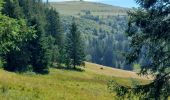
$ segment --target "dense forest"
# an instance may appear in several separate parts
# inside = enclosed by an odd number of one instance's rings
[[[64,34],[59,15],[54,9],[49,7],[46,3],[44,3],[40,0],[6,0],[1,10],[1,40],[0,53],[1,63],[4,64],[4,69],[9,71],[22,72],[31,71],[42,74],[49,73],[49,67],[54,66],[54,62],[59,67],[64,64],[68,68],[75,68],[76,65],[84,65],[83,63],[85,55],[83,47],[83,42],[81,39],[81,35],[77,29],[76,20],[72,20],[72,24],[70,27],[70,33],[67,35]]]

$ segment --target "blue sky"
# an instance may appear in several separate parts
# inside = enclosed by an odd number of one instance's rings
[[[135,0],[83,0],[86,1],[99,2],[112,5],[124,7],[129,7],[129,8],[133,7],[137,7],[138,6],[135,2]],[[68,1],[80,1],[78,0],[48,0],[51,2],[55,2]]]

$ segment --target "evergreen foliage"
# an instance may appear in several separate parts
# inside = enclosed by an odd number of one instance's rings
[[[54,54],[52,54],[53,58],[52,56],[52,62],[57,62],[59,67],[60,66],[62,65],[60,64],[65,62],[63,60],[64,58],[63,54],[64,56],[63,50],[64,52],[64,36],[63,32],[64,34],[62,27],[60,19],[58,12],[56,12],[52,7],[49,11],[48,9],[46,13],[47,17],[47,29],[48,35],[52,36],[53,39],[54,37],[54,42],[52,47],[52,51],[50,51]]]
[[[163,100],[167,100],[170,95],[170,67],[170,47],[169,49],[170,39],[169,31],[170,23],[170,12],[169,7],[170,9],[170,4],[169,0],[136,0],[138,4],[140,4],[141,7],[130,12],[129,13],[130,18],[128,31],[127,29],[128,36],[132,38],[131,43],[131,52],[127,55],[127,59],[129,63],[130,63],[134,62],[138,60],[141,54],[142,54],[147,58],[149,58],[148,63],[147,63],[141,67],[140,75],[149,75],[153,76],[154,80],[150,83],[145,85],[138,85],[138,84],[134,87],[126,88],[128,87],[121,86],[117,86],[118,93],[124,91],[123,94],[122,94],[118,96],[122,96],[128,94],[135,94],[142,97],[140,98],[142,99],[146,99]],[[143,48],[145,48],[145,52],[141,52]]]
[[[80,32],[78,30],[77,26],[75,22],[73,22],[70,29],[70,33],[67,34],[66,41],[66,48],[65,46],[66,54],[66,64],[68,68],[73,67],[75,70],[76,66],[84,65],[85,55],[83,45],[83,43]]]
[[[5,4],[3,9],[2,12],[3,13],[8,16],[14,18],[18,19],[23,18],[24,14],[23,16],[23,12],[21,6],[19,5],[19,1],[17,0],[5,0]]]
[[[53,66],[52,65],[53,62],[57,62],[62,63],[62,61],[57,59],[60,57],[62,57],[60,53],[64,47],[63,47],[62,43],[63,39],[61,23],[60,21],[59,14],[54,10],[46,5],[40,0],[6,0],[2,12],[4,14],[1,22],[3,23],[6,19],[7,18],[10,20],[4,23],[6,24],[11,23],[9,27],[8,31],[2,30],[1,29],[2,33],[1,37],[3,37],[1,51],[1,58],[5,59],[6,63],[4,68],[7,70],[12,71],[17,71],[21,72],[30,71],[35,71],[33,72],[44,74],[49,72],[49,66]],[[5,36],[5,34],[12,32],[10,33],[12,33],[10,37]],[[18,20],[20,19],[25,19],[23,24]],[[29,32],[35,33],[33,34],[35,35],[30,34]],[[26,37],[18,37],[22,35]],[[31,36],[35,38],[28,39],[30,38]],[[21,24],[26,26],[19,26]],[[31,29],[33,29],[36,31],[31,31]],[[4,39],[10,40],[12,41],[7,41]],[[10,22],[11,19],[14,22]],[[30,36],[29,36],[27,36],[28,32]],[[25,43],[24,39],[27,39]],[[11,17],[10,18],[6,17],[7,16]],[[23,39],[24,40],[22,42],[21,39]],[[26,28],[24,27],[28,27],[28,29]],[[2,28],[6,27],[4,26],[5,27],[0,27]],[[16,37],[15,34],[13,34],[16,33]]]

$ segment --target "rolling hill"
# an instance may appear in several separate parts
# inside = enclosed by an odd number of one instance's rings
[[[75,15],[73,16],[83,14],[83,12],[87,10],[91,11],[92,15],[106,16],[111,15],[109,16],[116,15],[128,15],[125,13],[129,10],[126,8],[124,8],[116,6],[108,5],[100,3],[93,2],[77,1],[69,1],[65,2],[52,2],[51,5],[52,7],[56,8],[59,13],[63,15]]]
[[[120,7],[114,6],[98,3],[92,2],[88,2],[82,1],[84,2],[76,1],[71,1],[69,2],[54,2],[50,3],[50,6],[54,8],[59,12],[62,24],[63,24],[64,30],[65,33],[69,33],[69,28],[73,20],[74,19],[77,23],[79,30],[79,31],[82,35],[83,39],[85,42],[86,59],[87,61],[103,65],[108,66],[119,68],[127,70],[133,70],[132,66],[129,66],[125,65],[125,59],[123,55],[121,55],[129,50],[129,48],[128,44],[129,44],[127,36],[125,35],[125,31],[127,28],[128,21],[127,12],[131,9]]]
[[[107,90],[107,85],[108,81],[113,80],[114,80],[121,84],[126,85],[130,85],[132,84],[131,80],[137,80],[141,83],[143,84],[149,82],[149,80],[138,76],[133,72],[116,69],[95,64],[86,62],[86,64],[85,68],[82,68],[86,71],[82,72],[72,71],[68,70],[56,69],[50,69],[50,72],[51,71],[49,75],[37,75],[33,73],[29,73],[21,74],[13,73],[2,70],[0,70],[0,100],[94,100],[112,100],[116,97],[114,93],[110,93],[108,89]]]

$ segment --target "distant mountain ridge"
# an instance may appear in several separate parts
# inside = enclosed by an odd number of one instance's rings
[[[94,2],[80,1],[66,1],[64,2],[51,2],[50,5],[57,9],[58,12],[63,15],[76,15],[80,13],[81,11],[85,10],[89,10],[95,15],[113,15],[117,14],[121,15],[125,15],[127,14],[126,12],[131,9],[127,8],[115,6],[110,5],[101,3]]]

